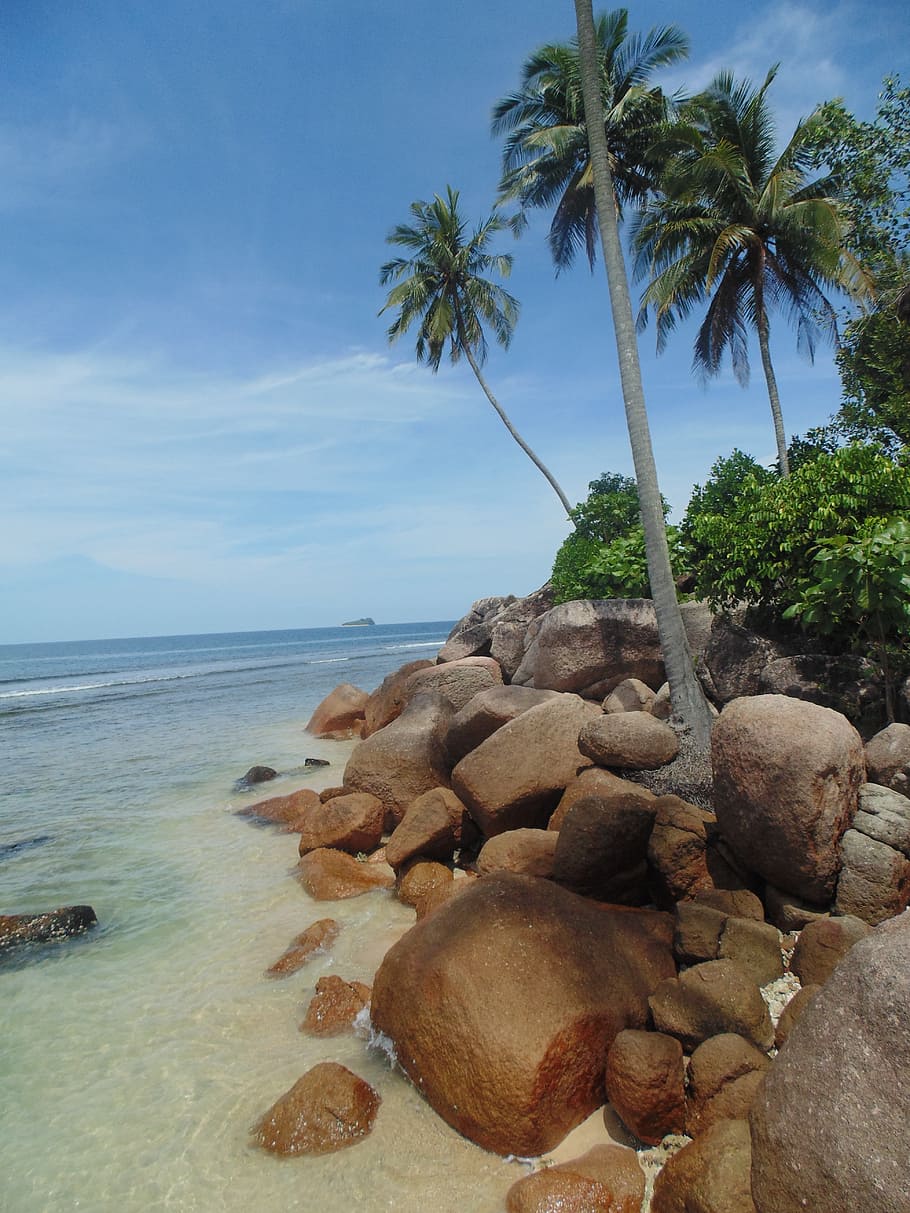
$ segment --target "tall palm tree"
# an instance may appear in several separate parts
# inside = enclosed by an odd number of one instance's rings
[[[775,128],[766,95],[777,69],[773,67],[758,90],[726,73],[719,74],[706,91],[690,101],[672,138],[677,146],[664,171],[661,194],[651,199],[635,223],[636,272],[651,277],[642,299],[641,322],[655,312],[659,350],[677,322],[707,300],[707,312],[695,340],[694,367],[702,377],[715,376],[728,349],[736,377],[745,387],[749,377],[748,328],[756,329],[772,414],[781,475],[788,475],[787,445],[778,388],[771,357],[769,311],[782,308],[796,324],[799,345],[812,359],[818,334],[837,340],[836,313],[825,291],[864,289],[857,263],[844,253],[845,220],[834,197],[831,178],[806,179],[815,132],[815,116],[800,124],[782,153],[775,154]]]
[[[652,448],[638,354],[637,338],[616,212],[608,142],[604,123],[596,38],[591,0],[575,0],[580,68],[593,181],[604,262],[608,280],[623,396],[641,509],[650,582],[673,710],[688,726],[694,739],[703,748],[707,748],[711,729],[710,712],[694,670],[671,571],[662,504]]]
[[[520,89],[494,106],[492,128],[495,135],[506,134],[500,195],[504,199],[518,201],[523,208],[556,206],[548,238],[557,272],[570,266],[578,249],[584,248],[593,270],[597,236],[597,213],[585,124],[577,39],[568,44],[545,44],[523,64]],[[654,126],[666,118],[669,103],[660,90],[647,84],[655,69],[686,57],[689,39],[674,25],[653,29],[646,36],[628,34],[628,10],[620,8],[599,17],[595,26],[596,53],[609,159],[617,205],[642,202],[652,188],[654,173],[645,155]]]
[[[495,210],[468,236],[465,222],[458,212],[459,193],[448,185],[445,199],[436,194],[433,202],[415,201],[410,208],[414,223],[398,225],[386,240],[409,251],[411,256],[393,259],[380,268],[380,282],[384,285],[395,282],[380,313],[396,308],[399,313],[387,332],[391,343],[402,335],[419,319],[416,351],[418,362],[426,362],[436,373],[447,347],[453,364],[465,356],[488,400],[511,435],[552,486],[569,517],[573,507],[554,477],[516,430],[489,387],[480,369],[488,349],[483,324],[489,325],[500,346],[508,348],[519,312],[519,302],[500,286],[482,275],[493,273],[508,278],[513,260],[509,254],[492,254],[487,251],[491,238],[511,224]]]

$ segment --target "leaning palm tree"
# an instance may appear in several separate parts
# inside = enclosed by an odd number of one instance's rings
[[[551,473],[519,434],[487,384],[480,368],[488,350],[483,325],[488,324],[501,347],[508,348],[519,311],[518,301],[503,288],[482,275],[493,273],[508,278],[513,260],[509,254],[492,254],[487,251],[491,238],[511,224],[496,210],[469,235],[458,209],[459,193],[448,186],[445,199],[436,194],[433,202],[415,201],[410,208],[414,223],[397,225],[387,242],[407,249],[411,256],[393,259],[380,268],[380,282],[384,285],[395,282],[380,313],[397,308],[398,315],[388,330],[389,341],[395,341],[419,319],[416,348],[418,362],[425,362],[436,372],[447,348],[454,364],[464,355],[490,403],[514,439],[552,486],[569,517],[573,506]]]
[[[576,253],[583,247],[593,270],[597,237],[597,212],[585,122],[577,39],[568,44],[547,44],[531,55],[522,68],[520,89],[501,100],[493,109],[492,133],[505,136],[500,197],[517,201],[523,209],[555,207],[548,242],[558,272],[572,264]],[[653,29],[645,37],[628,33],[628,11],[621,7],[599,17],[595,26],[597,69],[616,206],[642,202],[653,188],[655,172],[647,154],[655,125],[666,119],[670,104],[661,91],[648,84],[655,69],[680,60],[688,54],[688,38],[674,25]]]
[[[655,313],[659,351],[677,322],[708,300],[707,311],[694,343],[694,369],[703,378],[717,374],[728,349],[736,378],[745,387],[749,378],[748,329],[755,328],[771,407],[781,475],[788,475],[787,445],[777,383],[770,353],[770,310],[783,309],[797,326],[798,344],[812,359],[819,334],[837,340],[836,313],[825,292],[835,289],[862,292],[864,276],[844,251],[845,219],[834,197],[832,179],[808,180],[807,171],[816,134],[814,116],[800,124],[782,153],[776,155],[774,121],[765,97],[777,70],[773,67],[758,90],[726,73],[719,74],[704,93],[692,99],[672,137],[677,149],[664,170],[661,194],[651,199],[633,226],[637,275],[651,278],[642,298],[640,324]]]
[[[679,606],[671,569],[662,504],[652,447],[640,370],[636,333],[616,211],[608,142],[605,131],[596,38],[591,0],[575,0],[580,68],[595,196],[604,262],[608,280],[623,397],[638,489],[650,584],[674,714],[685,722],[699,747],[707,748],[711,729],[711,714],[695,673]]]

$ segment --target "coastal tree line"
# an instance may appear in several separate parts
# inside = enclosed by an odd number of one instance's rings
[[[781,147],[769,98],[778,66],[772,65],[760,86],[722,71],[697,95],[666,94],[653,77],[688,56],[689,38],[674,24],[634,34],[622,7],[594,18],[591,0],[575,0],[577,38],[540,47],[523,63],[519,87],[493,106],[492,131],[504,140],[499,192],[491,213],[471,229],[455,189],[411,205],[410,222],[398,225],[387,239],[404,252],[381,267],[392,342],[417,326],[416,356],[436,371],[444,358],[466,360],[509,433],[550,484],[575,527],[555,558],[554,585],[560,598],[649,594],[654,600],[675,714],[703,744],[711,731],[708,709],[694,673],[678,606],[677,580],[719,605],[742,600],[846,644],[866,641],[885,664],[903,661],[910,628],[910,457],[910,254],[906,243],[910,221],[910,92],[896,77],[885,80],[875,121],[860,122],[837,100],[818,105]],[[552,213],[547,240],[557,274],[583,254],[593,272],[599,243],[606,272],[635,479],[605,475],[592,483],[589,501],[573,508],[554,475],[521,436],[483,376],[488,332],[507,349],[519,314],[519,302],[496,280],[509,278],[513,258],[494,249],[494,239],[508,229],[519,235],[537,207]],[[640,370],[637,334],[654,321],[660,353],[682,319],[698,315],[692,370],[702,379],[716,375],[727,357],[740,384],[748,383],[750,332],[757,338],[777,449],[776,468],[764,469],[740,451],[718,460],[705,487],[696,486],[682,528],[668,528],[654,460]],[[783,316],[811,361],[820,338],[835,343],[843,387],[842,407],[829,422],[788,443],[771,348],[771,317]],[[634,278],[644,284],[635,314],[620,230],[624,225]]]

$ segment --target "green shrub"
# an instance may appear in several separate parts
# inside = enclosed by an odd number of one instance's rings
[[[822,454],[798,467],[787,479],[768,478],[753,469],[744,475],[739,490],[723,510],[687,512],[687,534],[698,560],[696,589],[716,607],[742,602],[782,610],[799,600],[812,578],[812,559],[821,542],[843,536],[852,541],[863,529],[910,510],[910,472],[872,447],[856,444]]]

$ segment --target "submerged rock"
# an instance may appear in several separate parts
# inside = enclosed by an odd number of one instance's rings
[[[97,924],[97,916],[91,906],[81,905],[61,908],[40,914],[0,915],[0,950],[28,943],[61,940],[86,931]]]
[[[338,1063],[324,1062],[318,1064],[300,1078],[264,1115],[252,1131],[255,1143],[272,1152],[285,1155],[330,1153],[355,1144],[370,1134],[382,1099],[369,1084]]]

